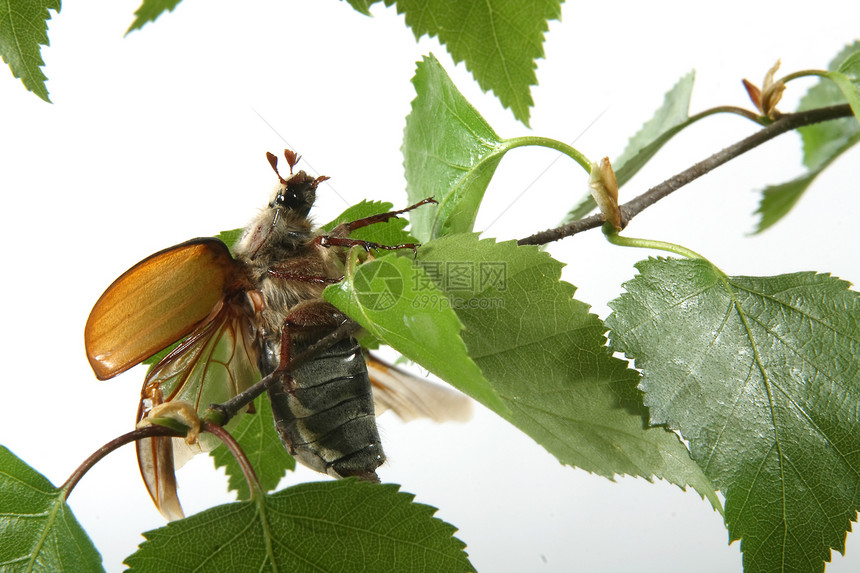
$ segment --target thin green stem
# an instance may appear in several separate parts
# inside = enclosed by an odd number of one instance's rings
[[[582,153],[578,150],[570,145],[560,141],[545,137],[539,136],[522,136],[504,140],[504,143],[509,150],[517,147],[530,146],[538,146],[545,147],[556,150],[570,157],[575,161],[589,174],[591,170],[592,162]]]
[[[603,233],[609,242],[618,246],[653,249],[670,252],[691,259],[699,259],[707,261],[705,257],[685,247],[676,244],[658,240],[624,237],[619,234],[612,225],[605,223],[603,226]]]
[[[829,77],[829,72],[822,70],[801,70],[789,74],[779,79],[776,83],[785,83],[799,78],[806,77]]]
[[[735,106],[718,106],[700,112],[689,117],[688,122],[692,123],[708,116],[720,113],[729,113],[741,116],[754,122],[760,125],[768,125],[771,120],[747,109]]]

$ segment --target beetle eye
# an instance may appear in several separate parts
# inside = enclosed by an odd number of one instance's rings
[[[300,170],[298,173],[294,174],[287,180],[283,180],[270,204],[271,208],[280,208],[291,211],[302,217],[307,216],[314,202],[316,188],[318,184],[318,180],[312,178]]]
[[[289,209],[297,210],[304,201],[296,192],[296,191],[288,186],[278,192],[273,202],[275,205]]]

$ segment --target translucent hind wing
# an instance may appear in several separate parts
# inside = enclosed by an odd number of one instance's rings
[[[394,411],[405,422],[420,418],[428,418],[436,422],[457,421],[461,422],[468,421],[472,414],[472,399],[453,389],[413,375],[385,362],[372,354],[365,354],[372,387],[377,416],[388,410]]]
[[[235,302],[221,300],[209,317],[176,348],[150,370],[144,383],[138,414],[138,422],[144,419],[155,406],[173,401],[186,401],[201,415],[211,404],[225,402],[258,381],[260,376],[257,366],[258,353],[254,342],[255,332],[253,318],[245,308]],[[182,516],[176,492],[174,470],[194,454],[211,450],[218,444],[217,438],[203,433],[197,443],[189,446],[181,439],[150,439],[137,441],[137,455],[142,477],[155,504],[166,518],[174,519]]]

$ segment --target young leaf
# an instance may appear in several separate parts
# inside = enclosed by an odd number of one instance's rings
[[[42,0],[35,2],[28,0],[8,0],[0,14],[0,55],[10,68],[14,77],[21,79],[26,89],[32,92],[45,101],[50,103],[49,93],[45,85],[46,77],[40,68],[45,65],[40,53],[40,45],[49,45],[47,33],[47,21],[51,18],[50,9],[59,14],[61,6],[60,0]]]
[[[837,71],[844,74],[856,86],[860,81],[860,51],[855,51],[843,60]]]
[[[742,539],[745,571],[821,571],[833,548],[844,552],[845,535],[860,506],[860,435],[857,431],[860,396],[860,297],[844,282],[827,275],[800,273],[765,278],[728,277],[704,260],[649,259],[636,264],[640,274],[625,285],[628,292],[611,303],[614,313],[608,318],[613,348],[634,359],[643,373],[641,387],[653,422],[677,428],[689,442],[693,457],[725,494],[730,540]]]
[[[135,19],[126,32],[128,34],[137,29],[141,29],[147,22],[153,22],[163,13],[169,11],[173,11],[181,0],[142,0],[142,4],[135,12]]]
[[[0,446],[0,540],[0,570],[14,572],[41,572],[50,573],[58,571],[93,572],[104,570],[101,564],[101,557],[65,502],[65,491],[54,487],[48,480],[4,447]]]
[[[841,154],[860,141],[860,125],[856,118],[844,118],[799,128],[803,144],[804,164],[808,169],[807,173],[791,181],[779,185],[766,188],[763,192],[763,199],[757,211],[761,214],[761,218],[754,232],[759,233],[774,224],[785,215],[819,174]],[[811,88],[801,101],[797,111],[844,103],[845,97],[842,91],[830,80],[822,79],[818,84]],[[838,70],[842,64],[860,51],[860,42],[855,42],[837,55],[829,66],[829,70]]]
[[[827,76],[835,82],[849,103],[856,119],[860,123],[860,52],[855,52],[843,61],[836,72],[832,72]]]
[[[782,184],[770,186],[764,189],[760,206],[756,212],[762,215],[755,232],[759,233],[773,225],[790,211],[815,179],[821,170],[819,169]],[[830,164],[829,160],[822,168]],[[851,144],[856,143],[858,137]],[[832,156],[831,161],[836,158]]]
[[[800,128],[803,145],[803,163],[810,171],[814,171],[840,153],[848,141],[852,140],[860,131],[860,127],[854,118],[844,118]],[[845,102],[844,94],[833,82],[823,79],[817,85],[813,86],[801,100],[798,107],[798,111],[838,104]],[[854,54],[860,52],[860,40],[843,49],[829,64],[828,69],[836,70]]]
[[[274,490],[287,471],[295,469],[295,461],[282,444],[275,431],[270,402],[267,395],[263,394],[254,401],[256,413],[243,415],[236,426],[231,430],[231,434],[241,447],[250,461],[265,492]],[[251,493],[243,473],[237,461],[226,447],[218,447],[210,452],[216,467],[224,467],[229,479],[229,489],[236,491],[239,500],[249,500]]]
[[[445,45],[455,62],[464,62],[483,90],[492,90],[504,106],[510,108],[516,118],[527,125],[533,102],[529,87],[537,83],[535,72],[537,58],[543,57],[543,41],[550,20],[559,20],[561,15],[561,0],[523,3],[494,0],[482,2],[452,2],[445,0],[384,0],[387,6],[396,5],[397,12],[405,15],[405,20],[417,39],[426,34],[431,37],[436,37]]]
[[[407,119],[402,148],[409,201],[413,203],[432,196],[439,202],[438,206],[422,207],[411,214],[412,232],[422,242],[446,234],[471,231],[483,195],[494,172],[507,148],[489,125],[460,93],[434,56],[430,55],[419,62],[413,81],[417,94]]]
[[[628,181],[675,135],[695,121],[689,117],[688,112],[695,75],[692,70],[681,78],[665,95],[663,104],[656,111],[653,116],[629,141],[627,146],[618,158],[613,162],[618,186],[622,186]],[[588,215],[596,206],[594,199],[589,194],[566,215],[565,222],[575,221]]]
[[[653,116],[630,140],[626,148],[613,163],[619,186],[627,182],[676,134],[692,122],[689,116],[689,107],[695,76],[694,70],[684,76],[666,93],[663,103]]]
[[[133,573],[198,571],[263,572],[269,571],[310,572],[445,572],[460,573],[474,570],[464,551],[464,544],[453,536],[456,528],[432,516],[437,509],[413,502],[413,496],[399,491],[397,486],[346,480],[301,484],[270,495],[261,495],[256,500],[219,506],[144,534],[147,539],[126,562]]]

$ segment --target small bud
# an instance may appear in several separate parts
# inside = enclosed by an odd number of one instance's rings
[[[610,223],[617,230],[622,230],[622,221],[621,212],[618,205],[618,187],[615,175],[608,157],[604,157],[599,163],[592,163],[589,185],[591,189],[591,193],[602,213],[603,220]]]
[[[782,81],[775,82],[774,77],[780,65],[780,61],[778,60],[768,71],[765,76],[761,90],[746,79],[742,80],[745,88],[750,99],[758,111],[763,115],[773,120],[777,119],[781,114],[776,108],[786,87]]]
[[[762,89],[761,104],[761,112],[771,119],[777,119],[781,114],[776,110],[776,106],[780,100],[786,87],[783,82],[774,82],[774,76],[780,66],[780,61],[778,60],[770,69],[765,76]]]
[[[744,86],[751,101],[757,110],[761,111],[761,92],[758,87],[753,84],[744,78],[742,81]]]

